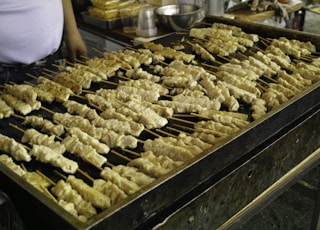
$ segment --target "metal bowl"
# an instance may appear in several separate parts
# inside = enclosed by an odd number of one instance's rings
[[[168,5],[162,6],[156,9],[155,12],[160,24],[170,30],[176,31],[180,31],[191,28],[193,26],[203,18],[202,16],[203,12],[203,11],[199,6],[190,4],[177,4],[175,5]]]

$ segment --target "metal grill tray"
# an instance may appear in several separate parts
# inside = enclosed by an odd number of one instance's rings
[[[250,153],[263,144],[269,139],[286,128],[309,112],[320,106],[320,81],[271,112],[262,118],[253,122],[239,132],[230,136],[219,144],[206,151],[157,180],[150,184],[131,196],[83,223],[65,211],[54,202],[16,175],[12,174],[5,166],[0,169],[0,187],[6,188],[14,197],[13,199],[29,224],[44,226],[49,229],[59,227],[66,229],[134,229],[138,228],[161,212],[172,209],[181,202],[187,202],[183,199],[191,194],[195,196],[207,186],[206,181],[210,178],[221,179],[225,171],[237,167],[237,161]],[[239,26],[246,32],[258,34],[263,37],[276,38],[282,36],[303,41],[311,41],[320,49],[320,36],[313,35],[291,30],[280,29],[256,24],[235,21],[217,17],[206,18],[207,23],[219,22]],[[154,42],[167,46],[171,46],[187,36],[186,34],[176,33],[160,39]],[[8,122],[17,122],[13,119],[0,121],[0,133],[10,133],[14,138],[19,138],[21,134],[8,126]],[[55,111],[64,111],[59,103],[55,103],[49,107]],[[97,169],[86,165],[86,170],[93,174],[98,173]],[[50,174],[50,165],[45,172]],[[148,134],[144,132],[143,136],[148,139]],[[33,212],[28,211],[32,208]]]

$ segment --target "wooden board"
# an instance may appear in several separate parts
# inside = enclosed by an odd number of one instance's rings
[[[252,22],[256,22],[265,20],[273,17],[274,15],[275,17],[275,10],[270,10],[262,12],[254,12],[249,9],[251,8],[244,8],[246,9],[242,9],[232,12],[231,15],[234,16],[234,19],[244,20],[245,21]],[[299,0],[292,0],[287,4],[281,4],[282,6],[286,8],[288,13],[293,12],[295,12],[301,9],[303,5],[301,1]]]

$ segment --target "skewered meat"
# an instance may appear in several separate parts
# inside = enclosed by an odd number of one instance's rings
[[[136,95],[140,96],[142,101],[156,102],[159,99],[160,95],[158,91],[152,91],[141,88],[132,87],[132,86],[119,85],[117,88],[117,91],[122,91],[129,95]]]
[[[92,146],[97,152],[101,154],[105,154],[109,152],[110,151],[110,147],[105,144],[98,141],[98,140],[84,132],[80,129],[76,127],[71,127],[73,128],[68,128],[67,131],[71,136],[74,136],[78,138],[84,144]]]
[[[51,185],[45,178],[36,172],[26,172],[26,173],[21,176],[21,177],[33,186],[39,190],[43,192],[44,190],[45,189]]]
[[[89,162],[98,167],[100,167],[105,163],[107,162],[107,158],[97,153],[95,149],[89,145],[85,144],[80,141],[78,137],[74,136],[66,136],[62,142],[65,146],[68,152],[69,152],[78,156],[84,160]]]
[[[196,131],[199,131],[201,127],[203,129],[208,129],[220,132],[227,134],[230,134],[239,130],[239,128],[226,125],[224,125],[220,123],[215,121],[210,120],[208,121],[202,121],[198,122],[194,125],[194,129],[195,127]]]
[[[67,113],[62,114],[60,113],[55,113],[53,117],[54,120],[60,123],[69,128],[76,127],[77,127],[91,136],[99,140],[109,146],[110,148],[115,147],[125,148],[127,147],[132,148],[136,148],[137,146],[137,139],[134,137],[130,135],[125,135],[119,134],[111,130],[105,128],[97,127],[91,124],[89,120],[77,115],[71,115]]]
[[[127,132],[130,133],[134,136],[139,136],[143,130],[144,129],[144,125],[133,121],[133,119],[118,112],[117,112],[115,108],[111,108],[104,110],[101,114],[100,112],[100,116],[106,119],[116,120],[121,121],[127,122],[130,126],[131,132]]]
[[[200,45],[196,43],[194,44],[192,44],[192,48],[195,53],[199,55],[203,59],[211,62],[215,62],[216,60],[214,56],[203,47]]]
[[[256,87],[256,83],[255,81],[251,81],[244,78],[240,78],[237,76],[227,72],[221,71],[216,73],[222,78],[224,82],[228,83],[238,88],[249,92],[259,97],[261,94],[260,90]]]
[[[137,147],[138,141],[134,136],[130,135],[122,135],[115,132],[111,130],[104,129],[102,135],[101,142],[105,143],[106,144],[112,148],[112,147],[129,148],[133,148],[133,149]]]
[[[262,95],[262,99],[266,101],[267,107],[270,111],[271,110],[277,107],[288,100],[288,99],[283,93],[272,88],[268,88]]]
[[[153,42],[147,42],[143,44],[144,48],[149,49],[153,52],[164,57],[168,59],[177,60],[181,60],[187,63],[191,63],[195,58],[195,55],[189,54],[186,53],[182,51],[178,51],[174,49],[169,47],[165,47],[160,44],[157,44]]]
[[[67,66],[65,70],[65,72],[60,72],[56,74],[58,75],[62,75],[68,77],[81,84],[82,88],[87,89],[89,89],[91,86],[92,81],[96,80],[94,79],[92,79],[91,75],[96,76],[91,73],[89,73],[86,71],[82,73],[80,69],[76,69],[69,66]]]
[[[84,216],[87,218],[89,218],[97,214],[97,210],[93,207],[91,203],[83,199],[83,198],[76,190],[71,187],[71,185],[63,180],[59,180],[51,189],[52,193],[56,196],[57,196],[59,200],[64,200],[73,204],[75,208],[79,214]]]
[[[82,85],[78,82],[71,78],[70,79],[70,75],[60,74],[58,74],[54,76],[53,81],[59,84],[67,87],[73,91],[73,93],[78,94],[80,94],[82,91]]]
[[[63,102],[67,100],[68,100],[69,96],[73,94],[72,90],[57,83],[48,79],[43,77],[39,77],[38,80],[39,84],[35,87],[37,87],[42,90],[46,91],[52,94],[58,102]]]
[[[80,103],[76,101],[70,100],[68,100],[63,103],[63,106],[67,108],[67,111],[71,114],[76,114],[83,117],[84,118],[86,118],[91,121],[96,119],[100,117],[96,111],[97,110],[92,109],[88,106],[85,104]]]
[[[172,101],[175,102],[187,103],[194,104],[201,106],[204,109],[211,109],[218,110],[221,108],[221,104],[219,101],[215,100],[211,100],[209,97],[205,96],[206,95],[196,97],[187,95],[179,94],[177,95],[172,97]]]
[[[153,82],[158,82],[160,81],[160,77],[156,75],[150,73],[146,71],[141,68],[138,68],[134,69],[130,69],[126,70],[125,74],[128,78],[133,79],[145,79],[149,80]]]
[[[123,53],[123,54],[132,56],[136,58],[141,64],[148,65],[152,64],[152,60],[153,61],[151,56],[146,54],[147,53],[143,53],[137,52],[133,50],[126,49],[124,50],[118,51]]]
[[[139,172],[137,168],[129,166],[122,165],[119,165],[112,167],[112,171],[113,170],[120,174],[120,176],[126,178],[131,181],[137,184],[138,186],[142,187],[149,184],[155,180],[155,179],[141,172]]]
[[[115,184],[110,181],[106,181],[102,179],[97,179],[93,181],[93,188],[99,191],[109,197],[111,202],[111,205],[113,205],[127,197],[126,193],[122,190]]]
[[[26,116],[22,124],[25,125],[30,125],[33,127],[37,129],[39,129],[43,132],[57,136],[62,136],[60,135],[64,134],[64,128],[62,125],[58,124],[53,124],[50,120],[44,119],[45,118],[38,116],[32,115],[30,116]]]
[[[30,104],[23,101],[9,94],[4,93],[4,94],[1,95],[1,97],[6,103],[8,105],[15,111],[23,115],[26,115],[30,113],[34,110],[38,110],[41,106],[41,103],[39,102],[38,101],[33,104]]]
[[[28,162],[31,161],[31,157],[25,147],[14,139],[2,134],[0,134],[0,150],[11,155],[14,159],[20,161],[24,161]]]
[[[5,92],[29,104],[35,103],[37,99],[37,94],[33,89],[32,91],[32,86],[26,85],[27,84],[23,84],[17,85],[19,84],[13,85],[5,84],[4,87],[4,92]]]
[[[231,95],[232,95],[236,98],[240,99],[249,104],[251,103],[253,99],[257,98],[258,97],[254,94],[246,90],[240,88],[224,81],[219,81],[218,85],[222,85],[227,88]]]
[[[262,98],[257,98],[252,101],[252,104],[250,108],[251,108],[252,112],[252,117],[255,121],[256,120],[267,113],[267,109],[265,100],[261,99]]]
[[[45,134],[41,133],[35,129],[31,128],[26,130],[25,130],[21,139],[21,142],[24,143],[28,143],[31,145],[42,145],[48,147],[53,151],[58,154],[63,154],[66,150],[65,146],[59,142],[57,141],[55,141],[55,136],[53,135],[49,136]]]
[[[208,72],[208,71],[201,67],[196,65],[188,64],[183,63],[181,60],[175,60],[171,62],[170,63],[168,66],[171,70],[172,68],[174,69],[181,72],[182,75],[189,74],[193,77],[193,79],[197,81],[204,77],[208,78],[212,80],[214,80],[217,78],[212,74]],[[163,73],[163,75],[167,75],[166,73]],[[169,75],[171,74],[167,74]]]
[[[128,195],[132,194],[138,191],[141,187],[136,184],[136,183],[131,181],[126,178],[121,176],[119,173],[112,169],[108,167],[105,167],[100,173],[101,177],[108,181],[110,181],[115,184]]]
[[[139,105],[136,101],[130,101],[126,103],[126,107],[138,114],[139,118],[139,122],[141,122],[146,127],[149,129],[156,128],[160,128],[165,126],[168,122],[168,121],[166,118],[162,117],[159,115],[153,110],[147,107],[140,103]],[[119,109],[119,113],[120,112],[123,110]]]
[[[13,113],[14,115],[14,111],[0,96],[0,119],[7,118],[11,116]]]
[[[94,206],[101,209],[106,209],[110,207],[111,205],[109,197],[108,197],[97,190],[91,187],[87,184],[81,179],[77,178],[72,175],[69,175],[66,181],[70,184],[73,189],[77,190],[80,195]]]
[[[103,129],[102,128],[98,128],[92,125],[89,120],[77,115],[72,115],[68,113],[55,113],[53,116],[53,120],[63,125],[68,128],[77,127],[81,129],[83,131],[95,138],[99,140],[101,139]]]
[[[307,87],[307,86],[303,84],[306,82],[302,81],[299,81],[302,79],[296,78],[292,75],[288,74],[286,71],[280,70],[282,71],[279,71],[277,76],[279,77],[277,78],[281,78],[285,80],[290,84],[295,87],[299,90],[301,91]]]
[[[60,199],[58,202],[59,205],[68,212],[72,215],[79,219],[80,221],[85,222],[87,221],[87,218],[85,216],[79,215],[78,214],[78,213],[73,203],[65,201],[66,200]]]
[[[246,127],[249,123],[248,121],[241,119],[238,118],[233,116],[231,112],[229,115],[227,114],[212,113],[212,111],[204,110],[205,111],[201,111],[199,114],[207,117],[211,119],[224,125],[231,126],[235,126],[239,128],[241,128]]]
[[[194,157],[194,155],[188,150],[184,148],[167,143],[163,138],[157,138],[153,140],[149,139],[145,141],[143,147],[145,152],[146,151],[152,151],[156,156],[165,155],[176,161],[182,161],[184,162]]]
[[[162,100],[161,100],[157,102],[159,105],[174,108],[172,109],[176,112],[174,113],[192,113],[190,112],[198,113],[203,110],[206,110],[202,106],[192,103],[176,101]]]
[[[129,166],[132,166],[137,168],[142,172],[153,177],[158,178],[168,173],[173,169],[167,169],[162,167],[161,165],[155,164],[147,159],[145,158],[140,157],[138,158],[137,158],[128,163]],[[171,159],[167,157],[169,159],[172,161]]]
[[[52,149],[46,146],[33,144],[32,148],[29,153],[31,154],[29,155],[35,156],[37,161],[38,160],[44,163],[48,163],[56,167],[57,167],[61,168],[64,172],[68,173],[73,174],[77,171],[78,167],[78,163],[65,157],[61,154],[56,152]]]
[[[0,162],[2,163],[10,169],[16,174],[20,176],[24,175],[26,173],[20,166],[15,163],[11,157],[5,154],[1,154],[0,157]]]
[[[293,46],[293,44],[288,40],[273,39],[271,45],[272,45],[279,48],[284,52],[289,55],[291,55],[297,58],[299,58],[303,55],[302,52],[305,54],[310,54],[310,52],[309,51],[305,49],[303,50],[298,47]]]
[[[129,86],[146,90],[157,92],[161,95],[165,95],[169,93],[169,90],[162,85],[154,82],[148,79],[136,79],[138,80],[119,81],[119,85],[121,86],[122,85]]]

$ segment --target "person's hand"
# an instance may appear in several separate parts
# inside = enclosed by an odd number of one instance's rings
[[[66,35],[65,39],[66,45],[68,49],[71,61],[73,62],[76,60],[84,60],[87,56],[87,48],[79,32],[78,31],[71,34],[67,35]]]

